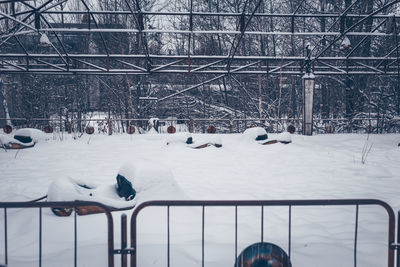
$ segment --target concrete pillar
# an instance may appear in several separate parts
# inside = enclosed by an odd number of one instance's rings
[[[307,73],[302,77],[303,85],[303,134],[306,135],[312,135],[313,127],[312,128],[313,122],[313,102],[315,83],[315,77],[313,73]]]

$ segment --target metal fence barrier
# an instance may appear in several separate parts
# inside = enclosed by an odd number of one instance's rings
[[[387,255],[388,267],[394,267],[395,251],[396,247],[395,240],[395,215],[391,207],[383,201],[371,199],[346,199],[342,200],[289,200],[243,201],[149,201],[138,206],[134,211],[131,218],[131,250],[136,251],[131,256],[131,267],[136,267],[137,263],[136,252],[139,247],[137,243],[137,219],[140,212],[144,209],[150,207],[166,207],[167,211],[167,266],[170,267],[170,208],[175,207],[189,206],[202,208],[202,251],[201,266],[204,266],[204,249],[205,208],[210,206],[217,207],[235,207],[234,225],[235,223],[235,255],[237,258],[238,236],[237,231],[238,227],[237,208],[241,206],[249,206],[260,207],[261,217],[261,225],[260,227],[261,239],[263,239],[264,224],[263,222],[264,218],[263,214],[265,206],[284,206],[288,207],[288,254],[290,259],[292,251],[291,247],[292,241],[292,207],[303,206],[356,206],[354,233],[354,260],[353,267],[357,266],[357,241],[358,243],[359,206],[372,205],[376,205],[381,207],[386,210],[388,217],[388,234]]]
[[[387,254],[387,267],[395,267],[395,259],[397,259],[397,267],[400,267],[400,257],[399,253],[395,253],[400,248],[399,244],[395,242],[395,215],[392,208],[386,203],[382,201],[373,199],[345,199],[343,200],[270,200],[236,201],[152,201],[146,202],[136,207],[132,214],[130,224],[130,248],[127,244],[127,216],[122,213],[121,220],[121,249],[114,249],[114,230],[113,219],[110,208],[100,203],[79,201],[71,202],[0,202],[0,210],[2,209],[4,213],[4,244],[5,266],[8,266],[8,210],[20,208],[35,208],[39,210],[39,231],[38,242],[39,246],[38,257],[38,267],[42,266],[42,235],[44,230],[42,222],[42,208],[70,208],[75,209],[74,218],[74,267],[78,265],[77,255],[78,251],[77,236],[77,209],[86,207],[96,207],[102,210],[107,218],[107,235],[108,267],[114,267],[114,256],[117,254],[121,255],[121,266],[125,267],[128,263],[127,255],[130,255],[131,267],[137,267],[136,257],[138,248],[140,248],[137,243],[137,222],[138,216],[143,209],[150,207],[165,207],[167,210],[167,266],[171,267],[170,250],[170,229],[171,225],[169,212],[171,207],[200,207],[202,212],[201,219],[201,226],[202,236],[201,243],[202,255],[201,261],[203,267],[205,262],[204,258],[205,244],[204,240],[205,236],[205,211],[207,207],[233,207],[235,211],[234,220],[235,231],[234,235],[235,243],[235,257],[238,257],[238,207],[259,207],[261,215],[260,229],[261,239],[263,243],[264,229],[264,207],[279,206],[288,208],[288,223],[287,227],[288,249],[288,255],[291,256],[292,252],[292,208],[303,206],[355,206],[354,238],[354,244],[353,248],[354,256],[353,266],[357,266],[357,252],[359,217],[359,206],[377,206],[383,208],[387,214],[387,229],[388,233]],[[400,241],[400,226],[398,223],[397,234],[397,241]]]
[[[8,222],[7,213],[9,209],[24,208],[37,208],[39,211],[39,234],[38,241],[39,245],[38,258],[38,266],[41,267],[42,265],[42,239],[43,231],[42,216],[43,218],[42,211],[43,208],[71,208],[75,210],[74,215],[74,267],[78,267],[77,255],[78,251],[77,238],[77,215],[76,208],[94,207],[98,208],[103,211],[107,218],[107,228],[108,250],[108,267],[114,267],[114,233],[113,218],[110,209],[106,206],[100,203],[95,202],[77,201],[73,202],[0,202],[0,210],[3,209],[4,215],[4,250],[5,258],[4,260],[5,266],[8,266],[9,259],[8,258]],[[1,258],[0,261],[1,264]]]

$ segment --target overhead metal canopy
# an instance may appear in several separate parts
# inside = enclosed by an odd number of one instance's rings
[[[338,13],[321,12],[309,13],[299,13],[300,7],[308,1],[303,1],[294,9],[293,13],[259,13],[260,0],[251,7],[245,5],[242,12],[199,12],[194,10],[190,0],[190,11],[148,11],[142,10],[138,1],[125,1],[124,7],[120,6],[115,10],[100,10],[93,7],[84,0],[78,1],[80,5],[67,4],[78,0],[47,0],[36,6],[33,1],[20,1],[2,0],[0,4],[0,74],[19,74],[23,73],[72,75],[77,74],[114,75],[122,74],[145,75],[160,73],[175,74],[200,74],[217,75],[241,74],[304,75],[305,53],[295,54],[284,51],[278,51],[273,55],[268,55],[263,51],[257,55],[246,55],[237,51],[244,37],[259,36],[281,38],[282,46],[291,51],[290,43],[310,43],[313,47],[311,62],[313,72],[318,75],[399,75],[399,40],[398,19],[400,15],[387,13],[388,9],[397,7],[400,0],[390,1],[366,14],[356,14],[351,8],[359,1],[354,1],[350,7]],[[179,52],[174,51],[153,53],[149,50],[148,37],[153,34],[166,35],[177,35],[186,40],[186,48]],[[193,42],[201,36],[223,36],[230,40],[231,48],[221,53],[215,51],[211,54],[193,49]],[[108,40],[111,35],[123,42],[131,37],[139,43],[140,49],[133,51],[127,43],[124,53],[115,53]],[[254,18],[278,19],[281,26],[275,31],[260,31],[250,27],[254,22]],[[199,17],[217,18],[225,20],[228,26],[223,29],[198,27],[194,21]],[[150,16],[153,22],[157,19],[187,19],[187,29],[179,29],[154,23],[149,26],[146,22]],[[386,48],[365,56],[360,52],[366,42],[384,43]],[[75,48],[73,43],[89,39],[96,43],[96,49],[88,51]],[[326,21],[326,31],[316,30],[304,31],[305,27],[298,26],[306,23],[311,25],[320,20]],[[332,48],[338,46],[350,38],[355,38],[357,42],[339,51],[332,52]],[[79,15],[83,18],[80,23],[69,23],[69,18]],[[107,24],[99,22],[99,16],[109,16],[111,20]],[[372,27],[368,32],[362,26],[368,21]],[[352,19],[351,26],[346,26],[346,19]],[[123,24],[112,21],[130,21]],[[71,9],[72,5],[80,9]]]

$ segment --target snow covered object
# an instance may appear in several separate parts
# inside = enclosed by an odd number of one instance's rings
[[[350,50],[352,47],[350,40],[347,36],[345,36],[342,41],[340,45],[340,49],[343,50]]]
[[[184,143],[188,144],[192,144],[193,142],[193,138],[191,134],[187,132],[182,132],[173,134],[167,136],[166,141],[167,145],[174,144],[182,144]]]
[[[221,148],[222,146],[222,141],[219,134],[213,134],[211,135],[206,135],[198,136],[195,141],[194,139],[190,145],[189,143],[189,147],[196,149],[200,149],[208,147],[213,146],[217,148]]]
[[[282,143],[287,144],[292,142],[292,138],[290,133],[288,132],[283,132],[279,134],[278,133],[277,140],[278,142]]]
[[[268,137],[267,133],[265,129],[261,127],[253,127],[247,129],[243,132],[243,136],[246,138],[250,140],[261,141],[268,139]]]
[[[149,160],[142,160],[132,163],[126,163],[122,165],[118,172],[118,175],[123,176],[126,180],[130,182],[136,194],[135,197],[136,203],[151,200],[183,199],[187,198],[180,187],[176,182],[171,171],[168,167],[156,162]]]
[[[53,202],[62,201],[89,201],[98,202],[110,207],[111,210],[124,209],[134,206],[135,202],[122,200],[116,193],[114,184],[104,184],[88,183],[88,182],[70,178],[58,178],[50,184],[47,195],[47,201]],[[84,215],[102,212],[102,210],[96,207],[86,207],[83,209],[77,209],[77,213],[80,215]],[[73,210],[68,209],[54,208],[52,210],[57,216],[69,216]]]
[[[117,175],[117,183],[103,184],[90,183],[86,181],[69,178],[59,178],[55,180],[50,184],[47,195],[47,201],[53,202],[66,201],[89,201],[102,203],[112,211],[132,208],[139,202],[143,202],[148,200],[175,199],[186,199],[186,196],[175,181],[171,172],[168,167],[159,164],[151,161],[138,161],[134,163],[127,163],[121,166]],[[84,207],[76,209],[79,215],[85,215],[103,212],[98,207]],[[72,209],[58,208],[52,208],[53,213],[58,216],[68,216],[72,213]]]
[[[158,133],[159,121],[159,119],[157,118],[151,118],[151,120],[150,118],[148,122],[149,124],[149,129],[148,133]]]
[[[16,139],[10,137],[6,135],[0,135],[0,148],[7,149],[21,149],[33,147],[36,144],[33,142],[24,143]]]
[[[242,253],[238,257],[234,266],[237,267],[244,267],[263,266],[267,267],[271,266],[290,267],[292,266],[289,258],[287,254],[283,249],[278,246],[274,244],[265,242],[262,242],[251,245],[244,249]]]
[[[33,142],[36,143],[40,141],[47,140],[48,138],[48,136],[42,131],[37,129],[31,128],[23,128],[16,130],[16,131],[14,135],[14,139],[16,139],[23,143],[29,143]]]

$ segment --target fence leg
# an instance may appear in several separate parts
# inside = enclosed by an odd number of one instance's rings
[[[122,214],[121,217],[121,250],[123,250],[127,248],[127,216],[126,214]],[[121,267],[127,267],[127,254],[122,253],[121,256]]]

